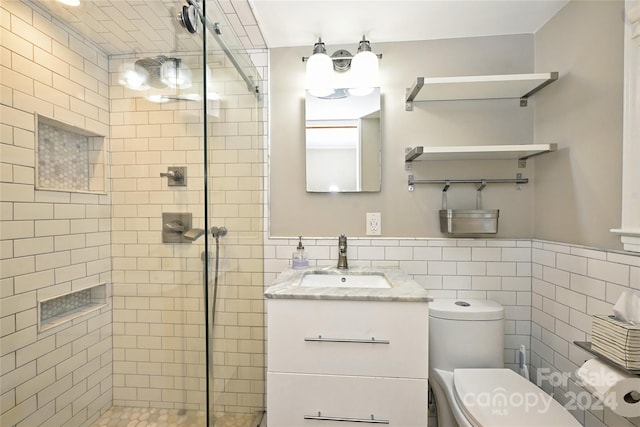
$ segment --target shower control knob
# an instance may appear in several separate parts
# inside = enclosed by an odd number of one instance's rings
[[[170,171],[166,173],[160,173],[161,178],[162,177],[166,177],[170,178],[174,180],[181,180],[182,178],[182,174],[179,173],[181,172],[174,171]]]
[[[186,186],[186,166],[181,166],[179,167],[169,167],[167,172],[160,173],[160,177],[167,177],[167,184],[170,186]]]
[[[182,233],[186,230],[183,224],[180,220],[174,220],[176,221],[169,222],[164,225],[165,229],[172,232],[178,233]]]

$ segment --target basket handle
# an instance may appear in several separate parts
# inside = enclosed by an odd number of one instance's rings
[[[482,195],[482,190],[486,187],[487,183],[485,179],[482,179],[480,185],[479,183],[477,187],[476,198],[476,210],[481,210],[482,208],[482,200],[481,193]]]
[[[446,180],[442,192],[442,210],[447,210],[447,192],[450,186],[450,181],[448,180]]]

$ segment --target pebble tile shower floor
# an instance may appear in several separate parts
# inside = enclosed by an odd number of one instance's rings
[[[90,427],[206,427],[205,411],[197,411],[187,410],[146,408],[124,407],[112,407],[100,417],[100,419]],[[232,414],[222,413],[214,415],[214,427],[256,427],[253,423],[255,418],[254,414]]]

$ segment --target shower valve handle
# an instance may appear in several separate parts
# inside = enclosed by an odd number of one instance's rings
[[[169,180],[167,182],[169,186],[186,186],[186,166],[177,166],[175,167],[169,167],[167,172],[161,172],[159,177],[165,177]]]
[[[185,227],[181,221],[177,220],[174,220],[176,221],[169,222],[165,224],[165,229],[172,232],[178,233],[182,233],[185,231]]]
[[[160,176],[163,177],[167,177],[172,179],[176,181],[178,181],[182,180],[182,174],[178,171],[169,171],[165,173],[160,173]]]

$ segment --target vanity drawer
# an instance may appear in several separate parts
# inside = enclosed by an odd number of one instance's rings
[[[419,379],[382,378],[360,377],[343,377],[339,376],[267,373],[267,417],[269,426],[278,427],[312,427],[353,425],[384,425],[402,427],[427,427],[427,381]]]
[[[268,358],[267,363],[269,372],[313,373],[318,374],[379,376],[407,378],[427,378],[428,372],[428,307],[426,303],[410,302],[362,301],[287,299],[269,299],[268,304]]]

